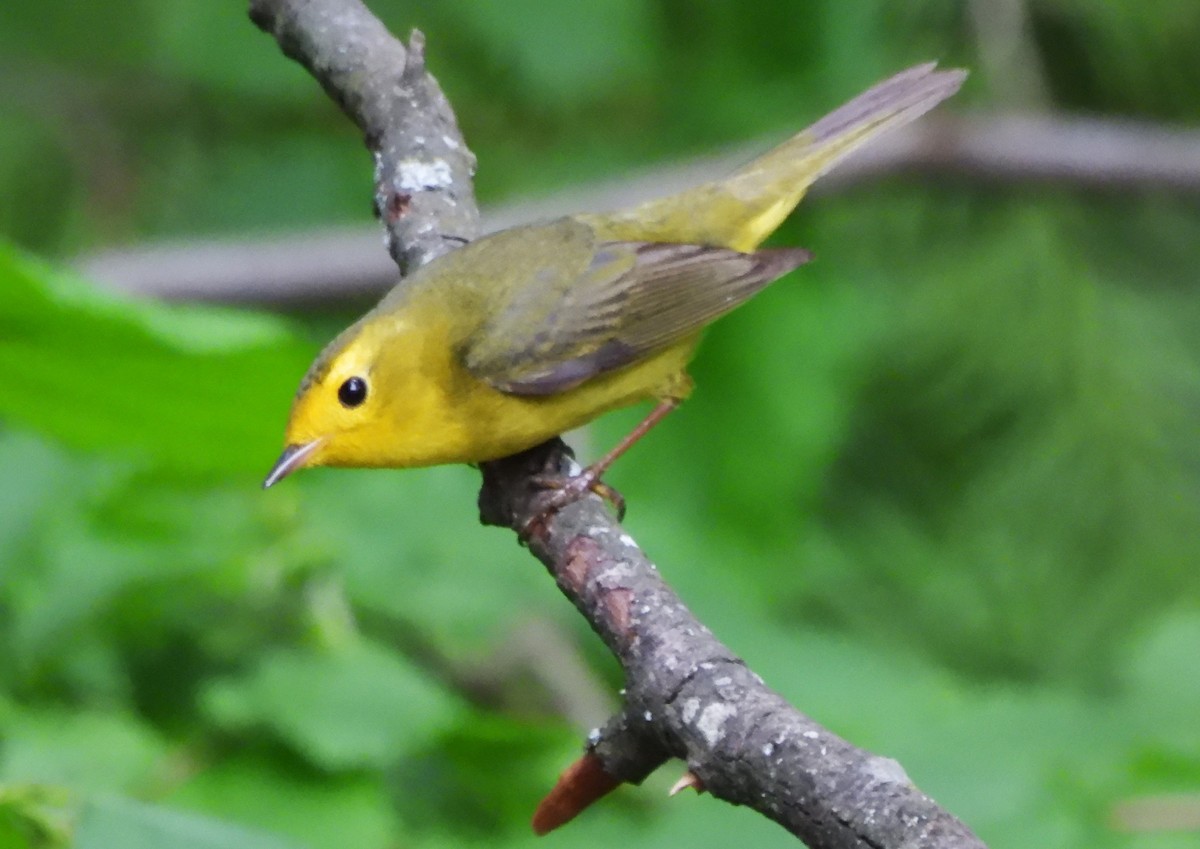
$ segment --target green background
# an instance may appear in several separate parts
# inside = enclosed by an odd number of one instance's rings
[[[233,0],[133,0],[120,4],[11,0],[0,7],[0,847],[319,849],[533,844],[527,818],[620,688],[618,669],[511,534],[478,526],[472,470],[310,471],[265,494],[257,486],[277,453],[290,396],[314,351],[353,314],[287,315],[115,299],[66,271],[75,257],[106,246],[362,223],[369,217],[371,165],[354,129]],[[813,248],[819,259],[713,328],[694,367],[695,397],[621,462],[609,478],[630,500],[628,527],[699,616],[794,704],[855,743],[900,760],[919,786],[966,820],[991,846],[1183,848],[1197,839],[1159,815],[1132,816],[1130,801],[1168,795],[1195,822],[1200,806],[1200,203],[1186,192],[898,176],[811,199],[774,240]],[[932,57],[973,72],[947,113],[1029,109],[1189,126],[1200,122],[1200,11],[1184,0],[1035,0],[994,5],[1026,12],[1031,27],[1015,39],[979,23],[983,3],[572,1],[371,3],[396,33],[418,26],[478,161],[482,202],[517,199],[798,128],[887,74]],[[754,813],[688,794],[668,801],[669,768],[640,788],[624,788],[550,839],[560,846],[794,846],[789,835]],[[587,433],[590,455],[615,441],[641,411],[610,415]]]

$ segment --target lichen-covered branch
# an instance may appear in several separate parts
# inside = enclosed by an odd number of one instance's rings
[[[896,762],[860,750],[813,722],[771,689],[694,617],[598,499],[590,496],[542,518],[547,492],[535,479],[578,472],[563,443],[556,439],[514,457],[482,465],[481,520],[517,530],[621,663],[627,677],[622,710],[588,738],[586,755],[566,773],[534,817],[539,833],[564,823],[620,782],[638,783],[673,756],[687,761],[690,783],[732,803],[752,806],[817,849],[910,849],[982,849],[983,845],[965,826],[919,791]],[[361,128],[377,157],[378,199],[394,256],[404,269],[445,251],[446,243],[474,236],[474,205],[469,192],[469,157],[456,133],[441,140],[447,151],[465,154],[450,170],[446,186],[412,187],[413,160],[429,164],[431,128],[454,127],[449,106],[424,71],[419,37],[404,51],[356,0],[251,0],[254,21],[277,38],[286,53],[307,66]],[[437,175],[415,182],[442,183]]]
[[[694,617],[635,543],[608,514],[599,498],[592,497],[565,507],[543,522],[536,522],[526,542],[622,664],[626,677],[623,711],[588,739],[588,752],[612,778],[637,784],[669,757],[681,758],[707,791],[727,801],[751,807],[778,822],[814,848],[883,847],[983,847],[969,829],[916,788],[898,762],[858,749],[799,712],[766,684]],[[574,462],[559,441],[486,466],[479,507],[484,522],[519,529],[542,510],[546,490],[531,483],[535,477],[571,475]]]
[[[256,25],[275,37],[284,53],[306,67],[363,133],[365,143],[375,158],[375,207],[387,232],[389,251],[403,274],[479,235],[479,216],[473,189],[475,159],[462,138],[452,110],[435,79],[425,70],[423,34],[414,32],[406,49],[359,0],[250,0],[250,16]]]

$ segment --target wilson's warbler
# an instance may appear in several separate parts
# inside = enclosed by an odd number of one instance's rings
[[[686,368],[703,328],[782,275],[807,261],[811,255],[801,248],[755,249],[796,206],[809,185],[832,165],[879,133],[912,121],[955,92],[966,76],[961,70],[939,72],[930,64],[911,68],[879,84],[728,177],[621,212],[578,215],[494,233],[432,261],[402,281],[370,312],[342,333],[318,356],[300,385],[286,429],[286,448],[263,484],[268,487],[299,468],[314,466],[407,467],[487,461],[520,452],[615,409],[651,398],[659,402],[651,416],[615,450],[572,482],[574,493],[597,487],[603,469],[690,392]]]

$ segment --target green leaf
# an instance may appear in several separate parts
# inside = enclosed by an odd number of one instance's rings
[[[186,472],[253,473],[267,468],[277,451],[291,396],[313,353],[312,346],[299,340],[280,320],[262,314],[186,306],[171,306],[104,295],[82,280],[55,271],[9,248],[0,249],[0,416],[16,424],[38,430],[75,447],[159,462]]]
[[[212,849],[301,849],[302,845],[277,836],[236,826],[210,818],[143,803],[120,797],[103,797],[85,806],[72,849]]]
[[[17,563],[17,549],[27,542],[34,528],[49,517],[55,508],[63,506],[62,497],[71,487],[73,474],[78,470],[70,460],[37,438],[24,434],[0,433],[0,469],[4,470],[7,485],[0,488],[0,563]]]
[[[12,784],[0,784],[0,845],[6,849],[62,849],[69,844],[73,816],[70,794],[61,788],[38,785]]]
[[[316,471],[307,476],[302,502],[305,550],[320,552],[343,567],[348,595],[355,604],[415,626],[455,659],[465,659],[490,650],[515,613],[536,599],[557,597],[552,585],[506,532],[479,526],[475,503],[479,485],[478,473],[464,467],[441,467],[429,469],[359,472],[348,470]],[[573,616],[566,605],[548,610],[547,615]]]
[[[63,785],[78,791],[133,791],[150,785],[163,767],[168,754],[166,745],[154,730],[125,713],[92,711],[68,711],[43,707],[38,710],[9,708],[2,713],[5,737],[0,764],[0,781],[30,784]]]
[[[1197,653],[1200,648],[1200,611],[1178,611],[1163,618],[1130,648],[1124,679],[1138,706],[1137,714],[1142,720],[1140,731],[1155,741],[1155,748],[1189,756],[1196,768],[1200,771],[1200,725],[1196,722],[1200,713],[1200,669],[1197,665]]]
[[[294,757],[274,758],[245,748],[191,776],[164,802],[287,836],[310,849],[343,849],[347,847],[374,849],[396,845],[396,823],[385,778],[376,773],[331,776],[297,767]]]
[[[431,735],[456,721],[462,708],[456,699],[401,657],[362,639],[340,648],[323,651],[278,650],[263,657],[249,676],[215,683],[205,695],[205,707],[218,724],[230,729],[258,726],[267,728],[318,766],[329,771],[366,767],[384,768],[412,748],[423,745]]]

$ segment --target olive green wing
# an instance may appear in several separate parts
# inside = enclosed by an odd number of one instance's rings
[[[808,251],[796,248],[768,249],[750,253],[697,245],[623,241],[597,243],[583,269],[573,280],[564,281],[553,275],[535,276],[469,339],[463,351],[463,364],[474,375],[502,391],[519,395],[547,395],[565,391],[596,376],[621,368],[683,340],[748,299],[767,284],[812,258]]]

